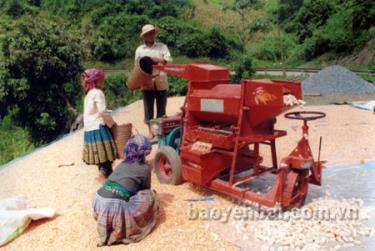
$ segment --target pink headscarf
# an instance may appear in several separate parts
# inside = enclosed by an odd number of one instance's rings
[[[96,87],[96,81],[101,79],[105,77],[105,74],[103,70],[101,69],[92,68],[84,71],[81,76],[82,83],[81,83],[86,92]]]

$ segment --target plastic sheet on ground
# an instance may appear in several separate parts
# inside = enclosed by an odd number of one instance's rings
[[[308,195],[305,204],[310,203],[313,199],[323,197],[330,193],[331,198],[344,199],[359,198],[363,200],[363,209],[369,213],[370,219],[364,222],[365,227],[375,227],[375,159],[364,164],[359,164],[347,166],[338,166],[325,168],[323,172],[322,179],[323,184],[321,187],[310,185]],[[215,236],[217,235],[226,240],[232,243],[240,249],[238,250],[262,250],[262,243],[254,238],[245,239],[236,231],[236,227],[230,224],[217,221],[210,221],[207,227]],[[371,251],[375,249],[375,236],[370,237],[363,237],[359,238],[362,244],[360,247],[356,246],[347,248],[339,249],[342,250],[353,250]],[[278,246],[274,246],[276,251]]]
[[[32,220],[37,220],[45,218],[51,218],[55,215],[56,209],[48,208],[27,208],[27,197],[22,196],[0,199],[0,247],[1,247],[11,241],[18,236],[25,230]]]
[[[375,100],[370,100],[372,101],[358,101],[350,102],[350,105],[354,106],[353,107],[365,110],[371,111],[375,111]]]

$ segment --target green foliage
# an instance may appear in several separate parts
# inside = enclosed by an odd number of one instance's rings
[[[178,17],[178,7],[180,7],[189,4],[189,1],[183,0],[179,0],[175,1],[171,0],[166,0],[162,1],[158,0],[152,1],[154,0],[133,0],[128,2],[127,6],[127,10],[129,13],[141,15],[146,15],[152,18],[159,18],[165,16],[171,16]]]
[[[230,48],[230,43],[226,37],[222,34],[218,28],[212,28],[208,34],[207,39],[207,53],[206,55],[213,58],[224,58],[228,55]]]
[[[168,76],[169,85],[168,96],[185,96],[187,93],[187,80],[179,78],[175,76],[171,75]]]
[[[291,27],[292,31],[296,32],[299,41],[302,42],[307,38],[311,37],[316,29],[324,25],[328,19],[330,15],[334,13],[334,6],[331,1],[321,0],[307,0],[309,1],[304,1],[304,3],[300,10],[297,13],[295,18],[292,22]]]
[[[301,7],[303,4],[304,0],[279,0],[279,5],[278,9],[276,9],[274,14],[278,15],[277,16],[277,21],[279,22],[283,22],[292,20],[296,13]]]
[[[241,16],[245,16],[247,10],[254,8],[257,9],[261,7],[263,3],[261,1],[257,0],[234,0],[232,3],[228,4],[227,3],[224,7],[225,10],[232,10],[238,12]]]
[[[7,102],[6,104],[8,94],[8,90],[6,87],[6,81],[8,81],[8,75],[4,68],[5,67],[0,67],[0,118],[2,118],[7,112]]]
[[[163,17],[158,20],[157,24],[161,29],[160,33],[158,34],[158,38],[169,46],[171,47],[175,47],[176,46],[176,42],[183,36],[187,34],[191,34],[196,32],[196,30],[193,26],[186,23],[173,17]]]
[[[39,7],[41,6],[41,4],[42,0],[27,0],[29,4]]]
[[[317,53],[316,45],[316,41],[315,38],[309,38],[305,40],[304,43],[298,45],[294,48],[292,53],[291,55],[291,59],[292,61],[301,60],[309,60],[313,58]]]
[[[362,30],[366,30],[372,27],[374,27],[375,21],[375,5],[373,1],[369,0],[350,0],[346,1],[343,1],[344,3],[343,9],[345,10],[345,14],[349,15],[351,26],[351,30],[352,28],[353,32],[357,32]]]
[[[24,4],[19,0],[9,0],[6,5],[5,12],[8,15],[12,17],[16,18],[20,16],[24,13],[25,9]]]
[[[41,20],[27,18],[14,26],[12,31],[6,34],[2,50],[5,58],[5,69],[0,76],[2,88],[7,95],[0,101],[6,104],[6,109],[12,117],[15,123],[28,129],[34,142],[38,143],[49,142],[62,133],[65,129],[70,116],[68,109],[69,104],[75,106],[75,101],[81,90],[78,82],[79,74],[82,70],[79,45],[77,40],[69,35],[61,24],[53,23],[46,24]]]
[[[218,28],[212,28],[210,31],[206,32],[192,25],[172,17],[165,17],[160,19],[158,23],[161,28],[161,32],[157,35],[161,41],[167,44],[171,48],[175,48],[180,53],[192,57],[204,57],[206,56],[214,58],[225,58],[229,53],[230,48],[235,42],[226,38]]]
[[[125,10],[124,5],[116,5],[107,3],[103,5],[102,5],[98,8],[97,8],[92,11],[90,16],[94,25],[98,25],[107,17],[111,16],[115,16]]]
[[[231,10],[237,13],[240,17],[241,22],[239,27],[237,27],[242,46],[242,48],[245,48],[246,43],[249,41],[252,30],[251,27],[251,23],[249,26],[248,19],[249,15],[251,15],[251,11],[254,9],[258,9],[262,7],[263,5],[263,1],[257,0],[235,0],[231,3],[223,6],[223,10],[226,11]]]
[[[142,91],[140,90],[132,91],[126,86],[127,74],[121,73],[117,73],[106,76],[105,83],[104,92],[106,97],[107,105],[108,109],[115,109],[119,107],[125,106],[134,102],[142,98]],[[169,83],[169,87],[168,96],[175,96],[186,95],[187,89],[187,81],[183,79],[175,77],[176,76],[168,76]]]
[[[105,84],[105,88],[104,90],[109,109],[114,109],[118,107],[127,105],[141,98],[141,91],[133,91],[127,88],[126,84],[127,76],[128,75],[121,73],[117,74],[113,74],[106,77]]]
[[[249,79],[254,75],[255,71],[253,68],[252,61],[252,59],[248,56],[240,56],[238,61],[236,63],[233,70],[234,70],[235,74],[233,75],[231,75],[231,81],[234,83],[238,83],[243,79]]]
[[[23,15],[27,15],[32,14],[37,11],[36,7],[39,7],[35,4],[37,4],[37,0],[1,0],[0,3],[0,14],[1,12],[10,17],[15,20],[23,16]]]
[[[34,148],[34,145],[30,143],[30,136],[28,132],[24,129],[20,127],[15,126],[9,115],[0,120],[0,165],[1,165],[17,157],[30,151]]]
[[[186,14],[187,9],[194,10],[191,0],[111,0],[92,0],[88,1],[66,0],[58,0],[23,2],[27,0],[15,1],[26,8],[32,6],[53,15],[53,18],[43,14],[43,18],[62,20],[68,24],[66,27],[70,33],[75,34],[80,38],[80,43],[83,54],[85,60],[98,60],[108,62],[113,62],[125,58],[133,58],[135,49],[142,42],[138,35],[143,25],[147,23],[159,24],[163,28],[159,38],[170,47],[172,51],[192,57],[205,56],[216,58],[224,58],[232,48],[243,48],[238,43],[226,37],[221,30],[216,28],[210,29],[204,29],[183,18]]]
[[[136,47],[139,42],[138,36],[134,36],[134,34],[138,34],[139,31],[144,24],[148,22],[147,17],[143,16],[132,16],[124,14],[104,18],[102,22],[98,27],[96,37],[96,43],[95,47],[94,54],[98,59],[108,61],[113,61],[125,57],[134,57],[134,52]]]
[[[198,30],[196,30],[196,32],[191,34],[187,34],[183,36],[180,36],[176,43],[176,47],[179,51],[181,53],[186,55],[190,57],[194,57],[203,56],[207,55],[207,51],[208,44],[206,39],[206,35],[205,33]]]
[[[142,98],[142,94],[141,91],[133,91],[127,88],[126,84],[127,76],[128,75],[121,73],[117,74],[113,74],[106,76],[105,83],[104,93],[105,93],[108,109],[115,109],[122,106],[125,106],[137,100]]]
[[[315,32],[315,36],[323,43],[337,52],[342,52],[354,49],[355,43],[355,38],[353,33],[349,27],[348,17],[339,13],[335,13],[337,14],[333,15],[328,19],[326,24],[320,29]]]
[[[259,18],[254,19],[249,25],[249,28],[252,33],[261,31],[264,32],[268,30],[269,28],[267,22]]]
[[[282,61],[289,57],[295,45],[295,43],[292,37],[287,35],[283,35],[277,36],[274,35],[266,37],[262,42],[257,44],[252,50],[252,55],[257,58],[263,60],[278,61]]]
[[[201,57],[207,56],[213,58],[224,58],[228,56],[229,50],[229,46],[230,42],[222,35],[218,29],[214,28],[210,32],[206,33],[198,30],[192,34],[187,34],[179,38],[176,43],[176,47],[180,53],[184,54],[190,57]]]
[[[367,31],[374,26],[375,20],[375,6],[372,1],[366,0],[350,0],[346,1],[340,0],[326,1],[328,0],[296,0],[288,1],[280,0],[280,7],[277,12],[278,20],[282,25],[286,32],[293,33],[296,35],[299,43],[295,48],[291,60],[296,59],[309,60],[330,51],[340,53],[349,54],[357,48],[361,48],[371,39],[371,35]]]

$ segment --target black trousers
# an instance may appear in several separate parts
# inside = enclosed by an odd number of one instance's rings
[[[159,118],[164,116],[166,112],[167,98],[167,92],[166,90],[160,91],[154,90],[148,91],[144,90],[143,93],[144,111],[145,117],[144,122],[148,124],[150,120],[154,119],[154,104],[156,99],[157,114],[155,118]]]

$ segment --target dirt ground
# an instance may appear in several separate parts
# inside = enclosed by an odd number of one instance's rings
[[[96,167],[85,165],[81,159],[81,155],[83,140],[83,131],[81,130],[13,162],[0,171],[0,197],[5,197],[19,195],[26,195],[31,201],[31,206],[57,208],[58,215],[53,219],[34,222],[22,235],[4,247],[5,250],[124,250],[124,245],[96,248],[97,239],[96,224],[92,216],[91,199],[101,184],[96,180],[98,173]],[[205,196],[215,196],[217,200],[209,202],[194,202],[210,206],[229,206],[232,202],[224,197],[186,183],[179,186],[161,185],[153,172],[152,179],[152,187],[157,191],[160,203],[160,212],[158,225],[152,233],[139,243],[128,245],[127,249],[134,250],[238,250],[235,245],[217,238],[207,230],[207,222],[200,220],[189,220],[189,209],[190,203],[187,199]],[[321,159],[328,161],[327,166],[364,162],[375,157],[375,115],[368,111],[361,110],[345,105],[337,106],[305,106],[304,110],[324,111],[328,117],[310,122],[310,142],[313,153],[317,156],[319,137],[322,136],[323,140]],[[296,143],[301,136],[301,122],[287,119],[279,115],[276,128],[287,130],[288,135],[277,141],[277,151],[279,159],[287,154],[295,147]],[[139,100],[116,114],[115,119],[118,123],[131,122],[138,131],[143,134],[147,134],[147,129],[143,123],[143,104]],[[178,111],[183,102],[183,98],[169,98],[168,103],[167,115],[172,115]],[[266,164],[269,160],[268,148],[263,148]],[[157,149],[155,145],[153,151],[149,157],[151,159]],[[59,165],[72,163],[75,165],[58,167]]]

